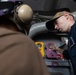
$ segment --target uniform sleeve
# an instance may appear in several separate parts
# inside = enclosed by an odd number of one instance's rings
[[[48,69],[39,51],[35,44],[32,40],[29,40],[30,43],[29,43],[27,47],[28,47],[28,49],[30,52],[28,57],[30,58],[30,64],[31,70],[34,74],[35,75],[49,75]],[[32,65],[32,66],[31,67],[31,65]]]
[[[69,57],[68,50],[64,50],[62,54],[63,54],[64,58],[69,59]]]

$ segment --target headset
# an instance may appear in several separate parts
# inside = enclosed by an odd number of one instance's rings
[[[24,33],[28,32],[26,33],[28,34],[29,33],[29,29],[31,25],[30,24],[33,18],[33,12],[32,8],[28,5],[23,3],[22,1],[16,0],[1,0],[0,3],[0,16],[2,16],[9,15],[9,19],[13,21],[17,26],[20,31]],[[7,18],[8,18],[8,17],[7,16]]]

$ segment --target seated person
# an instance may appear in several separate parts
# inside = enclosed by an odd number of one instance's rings
[[[12,19],[11,17],[12,15],[10,15],[11,13],[6,14],[8,15],[4,14],[6,15],[1,15],[1,12],[0,15],[0,75],[49,75],[47,68],[43,59],[38,49],[34,43],[25,33],[26,32],[24,31],[29,32],[30,23],[32,19],[33,13],[33,12],[30,6],[29,6],[25,4],[23,6],[23,4],[19,6],[18,5],[17,13],[13,13],[13,17]],[[19,19],[20,21],[17,20]],[[22,23],[19,22],[21,21]]]

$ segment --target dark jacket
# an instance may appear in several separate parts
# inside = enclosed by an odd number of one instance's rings
[[[68,40],[69,38],[68,43],[68,52],[71,62],[72,63],[75,75],[76,75],[76,23],[74,23],[74,24],[71,28],[69,35],[69,36]]]
[[[24,34],[17,32],[9,30],[2,28],[0,28],[0,75],[49,75],[47,68],[42,57],[41,56],[40,52],[39,51],[32,40],[27,36],[24,35]]]

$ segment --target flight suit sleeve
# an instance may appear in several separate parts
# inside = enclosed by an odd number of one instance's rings
[[[69,57],[68,50],[64,50],[62,54],[63,54],[64,58],[69,59]]]

